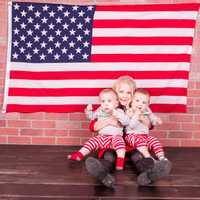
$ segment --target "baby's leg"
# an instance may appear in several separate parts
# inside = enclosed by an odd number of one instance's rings
[[[124,166],[125,152],[125,143],[122,137],[123,136],[118,135],[120,136],[117,136],[113,137],[112,143],[113,147],[116,152],[117,156],[116,165],[116,169],[119,170],[123,170]]]
[[[98,136],[90,138],[78,152],[73,152],[72,154],[68,155],[68,159],[73,160],[81,161],[85,156],[94,151],[95,151],[100,148],[100,138],[101,137]]]

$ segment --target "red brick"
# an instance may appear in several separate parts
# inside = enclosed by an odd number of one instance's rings
[[[161,144],[165,147],[165,146],[168,147],[166,146],[176,147],[180,146],[180,141],[176,139],[177,140],[169,139],[163,139],[165,140],[160,140]]]
[[[200,123],[200,115],[196,115],[195,117],[194,115],[194,120],[196,123]]]
[[[89,131],[79,130],[69,130],[69,136],[80,137],[93,137],[93,133]]]
[[[200,90],[198,89],[196,90],[188,90],[188,96],[193,97],[200,97]]]
[[[80,122],[68,121],[56,121],[56,128],[59,129],[80,129]]]
[[[196,82],[196,89],[200,89],[200,82],[198,82],[200,81]]]
[[[200,131],[197,131],[192,133],[193,139],[200,139]]]
[[[186,138],[191,139],[192,139],[192,133],[190,132],[176,131],[170,131],[168,135],[168,138],[183,138],[188,139]]]
[[[12,128],[2,128],[1,126],[0,131],[0,135],[18,135],[18,129]]]
[[[70,131],[67,130],[45,130],[44,132],[45,136],[68,136],[68,132]]]
[[[192,114],[199,114],[200,112],[200,106],[188,106],[187,109],[187,113]]]
[[[167,132],[165,131],[151,130],[150,133],[151,136],[153,136],[157,138],[167,138]]]
[[[187,105],[193,106],[195,101],[195,99],[190,97],[188,97],[187,100]]]
[[[81,145],[82,145],[86,144],[84,143],[87,142],[90,137],[86,138],[81,138]]]
[[[7,137],[5,136],[0,136],[0,143],[2,144],[6,144],[7,142]]]
[[[68,120],[69,118],[69,113],[45,113],[45,119],[50,120]]]
[[[5,119],[16,120],[20,119],[19,118],[19,113],[11,112],[13,113],[5,113],[4,116],[5,114]]]
[[[162,125],[156,126],[156,129],[159,130],[180,130],[180,123],[163,123]]]
[[[32,121],[32,127],[35,128],[55,128],[55,121]]]
[[[49,145],[56,144],[56,141],[54,137],[32,137],[32,144],[42,145],[40,144],[45,145]]]
[[[20,120],[9,120],[7,121],[8,127],[20,127],[21,128],[26,127],[30,127],[31,124],[30,121]]]
[[[195,140],[197,139],[193,140],[181,140],[181,146],[184,147],[199,147],[200,145],[200,140]]]
[[[63,138],[59,137],[61,138],[57,138],[57,144],[62,145],[80,145],[80,138]]]
[[[89,130],[89,122],[81,122],[81,127],[82,129],[86,129]]]
[[[188,84],[188,88],[192,89],[196,89],[196,82],[194,81],[189,81]]]
[[[35,112],[37,113],[20,113],[20,119],[34,119],[32,120],[36,119],[34,120],[40,120],[44,119],[44,113],[40,112]]]
[[[194,103],[196,106],[200,106],[200,98],[198,99],[194,99]]]
[[[0,120],[0,127],[5,127],[6,125],[6,121],[4,120]]]
[[[83,121],[87,120],[85,114],[83,113],[72,113],[69,115],[69,119],[75,121]]]
[[[172,114],[174,115],[170,115],[169,119],[170,117],[170,121],[175,122],[192,122],[193,120],[193,115],[189,114]]]
[[[183,123],[185,124],[182,124],[182,129],[186,131],[186,130],[191,131],[191,132],[196,130],[200,130],[200,124],[187,123]]]
[[[9,135],[8,139],[8,143],[11,144],[31,144],[31,138],[29,137],[10,137]]]
[[[41,129],[21,129],[20,131],[20,135],[25,136],[42,136],[44,131]]]

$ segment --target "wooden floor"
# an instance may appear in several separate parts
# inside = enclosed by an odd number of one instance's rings
[[[173,163],[173,169],[171,175],[147,187],[138,187],[136,183],[136,176],[129,164],[123,172],[115,172],[113,175],[115,176],[117,184],[114,190],[106,188],[99,183],[87,174],[84,166],[84,162],[75,163],[67,160],[66,155],[73,150],[77,149],[77,147],[55,146],[35,146],[13,145],[0,145],[0,200],[61,200],[70,199],[74,200],[89,199],[107,200],[138,199],[143,200],[149,199],[153,200],[168,199],[172,200],[185,199],[189,200],[200,199],[200,148],[172,148],[166,149],[167,156]]]

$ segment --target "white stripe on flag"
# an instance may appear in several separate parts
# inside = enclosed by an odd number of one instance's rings
[[[126,12],[108,11],[96,11],[94,17],[94,18],[99,20],[100,19],[120,19],[118,20],[123,19],[196,19],[196,16],[198,12],[194,11],[162,11],[158,12],[154,11],[136,12],[132,11],[133,12],[124,11]]]
[[[12,80],[9,85],[10,87],[21,88],[84,88],[107,88],[112,87],[113,84],[115,80],[106,80],[108,79],[102,80],[80,80],[82,79],[76,80],[28,80],[12,79]],[[153,79],[136,80],[136,83],[137,87],[150,88],[174,87],[178,87],[187,88],[187,84],[188,80],[180,79],[157,79],[159,80]]]
[[[52,64],[46,63],[27,63],[18,62],[14,63],[8,63],[8,66],[9,64],[11,70],[22,71],[44,72],[63,71],[177,71],[181,70],[188,71],[190,70],[190,64],[186,62],[143,62],[145,63],[140,62],[128,63],[128,62],[124,64],[124,63],[117,62],[119,63],[108,63],[104,62],[100,63],[50,63]]]
[[[176,36],[176,37],[180,36],[184,36],[184,37],[188,36],[193,37],[194,33],[194,29],[192,28],[115,28],[113,32],[113,28],[94,28],[93,31],[93,37],[126,37],[124,36],[131,37],[141,37],[162,36]]]
[[[88,104],[90,103],[95,104],[99,103],[99,99],[97,96],[91,97],[93,96],[79,96],[73,97],[75,96],[63,97],[23,97],[11,96],[8,100],[8,104],[13,104],[38,105],[49,105],[47,104],[56,105],[75,104]],[[175,103],[182,104],[186,104],[186,97],[184,96],[152,96],[151,99],[151,103],[168,104],[177,104]]]
[[[107,46],[102,45],[98,45],[96,46],[92,46],[92,54],[154,54],[159,52],[159,54],[181,54],[186,53],[191,54],[192,50],[192,46],[186,45],[143,45],[145,46],[139,45],[141,46],[135,45],[116,45],[112,46],[106,45]]]

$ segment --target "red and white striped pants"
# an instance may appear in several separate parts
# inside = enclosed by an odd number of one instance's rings
[[[148,149],[156,155],[159,153],[163,153],[164,155],[164,151],[162,146],[158,139],[152,136],[145,134],[136,134],[132,133],[134,134],[126,134],[125,139],[126,144],[132,147],[136,148],[145,146],[149,148]]]
[[[91,152],[96,151],[96,150],[106,148],[111,148],[115,150],[125,149],[125,143],[123,137],[119,135],[113,136],[110,135],[102,136],[99,135],[91,138],[82,146],[86,148]]]

